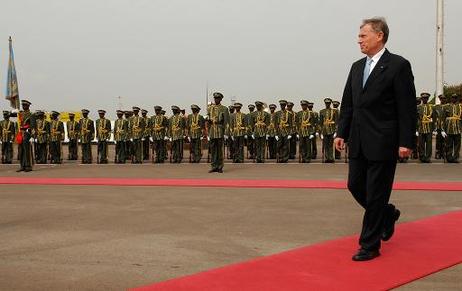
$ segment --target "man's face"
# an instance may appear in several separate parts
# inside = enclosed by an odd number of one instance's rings
[[[302,110],[307,110],[308,106],[306,104],[302,104],[302,106],[301,104]]]
[[[309,110],[312,110],[313,108],[314,107],[310,105],[308,106],[307,106]]]
[[[428,100],[428,98],[423,98],[421,99],[423,104],[427,104]]]
[[[9,114],[4,114],[3,116],[5,120],[8,120],[9,118]]]
[[[82,113],[83,117],[86,118],[88,117],[88,113]]]
[[[214,98],[214,101],[215,105],[219,105],[221,102],[221,98]]]
[[[99,117],[102,118],[104,118],[104,113],[99,113]]]
[[[293,107],[292,105],[288,106],[287,107],[288,111],[292,111]]]
[[[285,110],[286,106],[286,104],[280,104],[280,106],[281,110]]]
[[[30,106],[31,105],[25,103],[21,105],[23,106],[22,107],[24,111],[25,111],[29,110]]]
[[[256,109],[254,107],[250,107],[249,110],[251,112],[252,112]]]
[[[74,119],[74,115],[69,115],[70,122],[71,121],[75,120]]]
[[[257,105],[256,107],[258,111],[259,111],[263,110],[263,106],[261,105]]]
[[[330,108],[331,104],[331,102],[325,102],[325,104],[326,108]]]
[[[52,119],[55,120],[57,119],[58,115],[52,115]]]
[[[382,49],[384,45],[383,42],[383,32],[375,32],[370,24],[365,24],[360,30],[358,37],[358,44],[360,45],[360,49],[362,53],[367,55],[371,57],[373,56]]]
[[[155,110],[156,115],[157,115],[161,114],[161,110],[159,109],[157,110]]]
[[[273,108],[270,108],[270,112],[273,113],[274,113],[275,109],[276,108],[271,107]]]
[[[123,116],[123,114],[121,113],[117,113],[118,120],[119,118],[120,120]]]
[[[138,116],[139,115],[139,111],[138,110],[134,110],[133,113],[134,115]]]

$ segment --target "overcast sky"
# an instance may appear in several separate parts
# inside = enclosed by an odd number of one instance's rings
[[[31,101],[34,109],[66,111],[89,108],[96,117],[96,110],[102,108],[112,112],[119,107],[119,95],[123,109],[136,105],[147,109],[153,114],[153,106],[158,104],[169,110],[172,104],[188,109],[193,102],[205,109],[206,83],[211,91],[221,91],[225,96],[224,105],[231,104],[231,97],[245,104],[259,100],[270,103],[282,98],[295,102],[298,110],[300,100],[305,99],[316,102],[315,109],[320,109],[322,98],[340,99],[351,63],[362,56],[356,42],[360,23],[364,17],[385,16],[390,26],[390,38],[386,48],[412,61],[417,92],[435,90],[435,46],[436,0],[351,0],[163,0],[113,0],[109,1],[87,0],[72,1],[64,0],[3,1],[0,13],[0,69],[2,98],[0,109],[7,108],[8,102],[4,100],[8,55],[8,35],[13,36],[20,97]],[[462,22],[460,18],[462,0],[445,0],[445,81],[450,84],[462,82]]]

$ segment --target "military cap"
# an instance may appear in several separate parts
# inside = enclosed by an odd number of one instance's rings
[[[87,109],[82,109],[81,112],[85,114],[89,114],[87,113],[91,112]]]
[[[263,106],[264,103],[260,101],[256,101],[255,104],[255,106]]]
[[[314,106],[314,103],[312,102],[308,102],[308,104],[306,105],[310,106]]]
[[[255,105],[251,104],[248,105],[249,110],[251,108],[255,108]]]
[[[235,104],[232,106],[237,107],[241,108],[242,106],[242,104],[238,102],[234,103]]]
[[[10,112],[5,110],[3,111],[3,115],[10,115]]]
[[[228,109],[232,110],[233,108],[234,110],[234,105],[230,105],[229,107],[228,105]]]
[[[442,94],[441,94],[437,97],[440,99],[442,99],[447,98]]]
[[[140,108],[136,106],[133,106],[132,109],[134,111],[140,111]]]
[[[332,103],[332,99],[330,98],[325,98],[324,101],[324,103]]]
[[[60,113],[56,111],[52,111],[51,114],[54,115],[60,115]]]
[[[73,112],[69,112],[68,115],[71,116],[75,116],[75,113]]]
[[[421,101],[421,97],[419,96],[417,96],[416,99],[416,101],[420,102]]]
[[[423,98],[428,98],[432,95],[428,94],[430,93],[424,92],[420,94],[420,97]]]
[[[142,114],[146,114],[149,112],[147,110],[143,109],[141,111]]]
[[[29,105],[33,104],[29,101],[24,99],[22,101],[21,99],[21,104],[25,104]]]
[[[306,100],[301,100],[300,103],[302,105],[307,105],[310,103]]]
[[[223,94],[218,92],[214,92],[216,93],[213,93],[213,97],[215,98],[219,98],[222,99],[223,98]]]
[[[333,103],[332,101],[333,105],[338,106],[336,105],[340,105],[340,102],[338,101],[333,101]]]
[[[285,100],[279,100],[279,104],[283,105],[283,104],[287,105],[288,102]]]
[[[98,110],[98,114],[104,114],[107,112],[104,110]]]
[[[161,114],[164,115],[165,115],[166,111],[165,110],[161,110]]]
[[[275,109],[277,106],[274,104],[270,104],[269,106],[270,110],[271,108]]]
[[[172,106],[171,107],[172,110],[176,110],[180,111],[180,108],[177,106],[174,105]]]
[[[290,106],[288,107],[293,106],[294,106],[294,103],[289,101],[288,103],[287,101],[287,106]]]
[[[116,113],[116,114],[120,115],[118,114],[124,114],[124,111],[122,110],[117,110]]]
[[[45,113],[41,110],[36,110],[35,114],[36,113],[38,115],[42,115]]]
[[[192,110],[196,109],[194,110],[200,110],[200,107],[198,105],[194,104],[192,104],[191,107]]]
[[[456,99],[458,98],[458,95],[454,93],[454,94],[451,95],[451,98]]]
[[[128,110],[126,110],[125,109],[124,114],[129,114],[133,112],[129,110]]]
[[[157,110],[162,110],[162,107],[160,106],[154,106],[154,109]]]

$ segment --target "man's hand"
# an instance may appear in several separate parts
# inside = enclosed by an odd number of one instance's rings
[[[345,148],[345,143],[343,138],[340,138],[338,137],[334,139],[334,143],[335,147],[338,151],[343,151]]]
[[[405,147],[399,147],[399,157],[402,158],[409,158],[411,155],[412,151],[413,150]]]

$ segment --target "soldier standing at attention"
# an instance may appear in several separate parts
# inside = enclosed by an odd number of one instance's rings
[[[445,139],[446,149],[446,158],[447,162],[452,163],[459,163],[459,155],[461,146],[462,118],[462,104],[458,102],[458,98],[457,94],[453,94],[451,97],[452,102],[444,107],[444,114],[445,122],[444,131],[442,131],[442,135]]]
[[[128,134],[128,121],[125,119],[123,117],[124,112],[120,110],[116,110],[117,118],[114,123],[114,129],[113,129],[115,149],[115,163],[120,164],[125,164],[126,160],[126,142]]]
[[[77,160],[78,158],[78,143],[79,133],[80,131],[79,124],[75,119],[75,115],[72,111],[69,114],[69,121],[66,122],[68,141],[69,139],[68,146],[68,160]]]
[[[22,99],[21,103],[23,110],[19,112],[15,109],[10,116],[15,117],[17,116],[20,123],[20,133],[17,140],[18,144],[18,155],[20,162],[20,169],[17,170],[17,172],[22,172],[20,171],[28,172],[32,171],[33,160],[32,149],[31,143],[35,142],[33,136],[36,129],[36,115],[30,112],[30,108],[31,102]]]
[[[80,134],[79,135],[82,153],[82,164],[92,164],[92,156],[91,143],[95,137],[95,133],[94,122],[89,117],[88,119],[89,110],[85,109],[82,109],[82,117],[79,121]]]
[[[255,157],[256,163],[264,163],[266,156],[266,150],[267,130],[270,124],[270,114],[263,110],[263,102],[257,100],[255,103],[257,111],[254,114],[252,120],[254,131],[252,138],[255,140]]]
[[[248,127],[246,114],[241,112],[242,104],[238,102],[234,103],[235,112],[230,115],[229,130],[230,137],[231,141],[229,139],[228,142],[233,144],[234,153],[232,151],[232,159],[234,163],[244,163],[244,141],[247,136]]]
[[[188,139],[190,144],[190,162],[195,163],[199,163],[202,157],[202,138],[204,137],[205,125],[205,120],[203,116],[199,114],[201,108],[197,105],[191,105],[192,114],[188,115],[187,124],[188,135]]]
[[[412,151],[411,158],[412,159],[418,159],[418,155],[419,151],[418,152],[419,146],[419,140],[417,132],[416,133],[414,138],[415,140],[414,147]],[[417,96],[416,99],[416,105],[418,108],[421,104],[421,97]],[[416,115],[416,126],[418,122],[418,117]]]
[[[296,136],[297,136],[295,120],[296,116],[295,112],[293,111],[294,103],[292,102],[288,102],[287,105],[287,110],[291,116],[292,120],[292,126],[290,126],[290,131],[289,129],[290,134],[292,137],[289,141],[289,159],[295,159],[296,153],[296,147],[297,141]]]
[[[124,111],[125,120],[127,120],[128,128],[127,139],[125,143],[126,160],[132,160],[133,154],[133,144],[131,136],[131,131],[130,133],[131,127],[132,115],[132,111],[128,110],[126,111]]]
[[[436,128],[436,144],[435,155],[435,159],[442,159],[444,156],[445,147],[444,146],[444,139],[441,134],[441,133],[443,129],[444,122],[443,115],[444,111],[444,107],[446,103],[446,99],[444,95],[439,95],[438,97],[440,101],[440,104],[435,105],[434,108],[435,111],[437,116],[437,119],[435,124]]]
[[[181,114],[179,106],[171,106],[173,114],[169,119],[168,135],[171,143],[171,155],[170,159],[172,163],[181,163],[183,156],[181,152],[183,148],[184,135],[184,131],[186,126],[184,118]]]
[[[275,113],[276,106],[275,104],[271,104],[269,105],[270,113],[270,121],[267,132],[268,146],[269,155],[269,159],[276,159],[277,143],[275,136],[277,135],[276,126],[277,128],[276,121],[276,111]]]
[[[167,133],[168,125],[168,121],[166,117],[162,113],[162,106],[154,106],[155,115],[151,117],[151,121],[150,122],[151,126],[151,130],[153,142],[153,159],[155,163],[163,163],[167,154],[167,150],[166,141],[168,140]]]
[[[312,154],[311,145],[311,139],[315,138],[316,130],[316,120],[314,114],[308,108],[309,101],[303,100],[300,103],[303,110],[297,113],[296,121],[297,131],[299,135],[299,143],[300,163],[310,163]]]
[[[247,134],[248,138],[246,139],[247,143],[247,149],[249,153],[249,159],[254,159],[255,155],[255,141],[252,137],[254,129],[252,126],[252,120],[255,108],[255,105],[251,104],[248,105],[249,112],[246,116],[247,120],[246,122],[248,127],[248,131]]]
[[[145,123],[144,118],[139,115],[140,108],[136,106],[132,107],[133,111],[133,116],[131,119],[131,126],[130,130],[131,136],[131,140],[133,144],[133,150],[132,163],[139,164],[143,163],[143,147]]]
[[[308,104],[308,109],[311,113],[314,119],[315,133],[314,137],[311,140],[310,138],[311,146],[311,159],[316,159],[317,157],[317,138],[319,135],[318,130],[319,132],[319,114],[313,110],[314,103],[310,102]]]
[[[48,147],[50,131],[50,123],[45,119],[45,115],[43,111],[38,110],[36,111],[37,119],[36,142],[36,164],[47,164]]]
[[[0,142],[2,146],[2,164],[11,164],[13,157],[13,144],[16,133],[16,123],[10,120],[10,111],[3,111],[3,115],[4,119],[0,123]]]
[[[149,160],[150,154],[150,135],[151,137],[150,128],[151,128],[149,122],[150,122],[150,118],[147,115],[148,111],[144,109],[141,110],[142,118],[144,119],[145,127],[143,137],[144,138],[143,145],[143,160],[145,161]]]
[[[234,146],[234,141],[230,139],[226,141],[226,145],[228,149],[227,156],[228,159],[233,159],[234,151],[235,153]],[[229,114],[230,118],[235,111],[234,104],[229,106],[228,105]],[[226,131],[229,132],[231,131],[230,126],[228,123],[228,127]],[[230,135],[231,137],[231,134]]]
[[[338,111],[331,108],[332,100],[329,98],[325,98],[324,101],[325,105],[325,109],[322,109],[319,114],[320,120],[321,132],[321,136],[324,155],[323,159],[325,163],[334,163],[334,154],[333,141],[336,136],[336,126],[338,118]]]
[[[421,98],[422,104],[417,107],[417,116],[418,120],[417,127],[417,135],[419,139],[419,158],[422,163],[430,163],[431,158],[432,154],[432,139],[433,133],[437,119],[437,114],[432,105],[427,103],[430,96],[430,93],[421,93]]]
[[[340,102],[338,101],[333,101],[332,103],[333,109],[337,111],[337,115],[339,119],[340,109],[339,111]],[[341,158],[341,152],[334,148],[335,154],[335,158],[336,160],[340,160]],[[336,123],[336,128],[337,126],[337,121]],[[337,132],[337,129],[336,130]]]
[[[275,138],[278,143],[278,163],[287,163],[289,159],[289,142],[292,137],[290,134],[290,129],[293,125],[293,120],[292,116],[286,108],[287,104],[287,100],[280,100],[279,102],[281,110],[277,112],[276,125],[277,123],[277,134]]]
[[[62,143],[64,140],[64,126],[63,122],[58,119],[60,113],[56,111],[52,111],[50,127],[50,143],[49,147],[50,155],[50,162],[53,164],[62,164]]]
[[[211,170],[209,170],[209,173],[216,172],[223,173],[224,159],[223,146],[224,148],[224,140],[228,139],[227,133],[226,131],[229,120],[229,113],[227,108],[221,104],[223,97],[222,93],[216,92],[213,95],[214,99],[214,103],[208,107],[207,117],[208,137],[210,139],[211,163]]]
[[[108,143],[106,143],[110,140],[111,134],[111,124],[110,120],[105,118],[106,110],[98,110],[99,118],[96,122],[96,129],[97,143],[98,141],[97,148],[97,164],[108,164]]]

